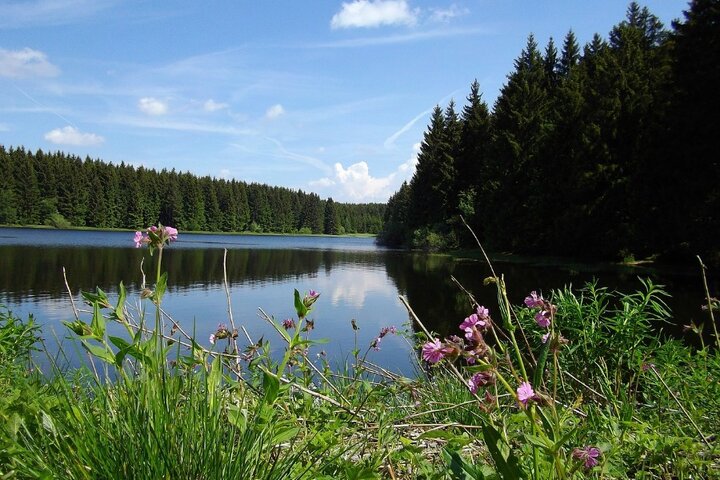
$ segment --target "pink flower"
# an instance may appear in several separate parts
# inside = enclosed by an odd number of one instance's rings
[[[601,454],[600,450],[597,447],[587,446],[582,448],[575,448],[572,453],[573,457],[584,462],[584,466],[587,470],[599,464],[598,459]]]
[[[143,232],[137,231],[135,232],[134,241],[136,248],[139,248],[143,242],[144,241],[144,237],[142,233]]]
[[[382,327],[379,333],[378,338],[382,338],[388,334],[396,334],[398,329],[394,326],[391,326],[387,327]]]
[[[551,332],[548,332],[543,335],[541,340],[543,344],[547,343],[548,340],[551,334]]]
[[[492,373],[488,372],[479,372],[472,376],[467,382],[468,387],[473,394],[477,393],[478,388],[483,387],[489,384],[492,384],[494,379]]]
[[[517,390],[518,401],[524,406],[536,395],[530,383],[528,382],[522,382]]]
[[[216,341],[216,336],[214,333],[209,336],[209,340],[210,344],[214,345]]]
[[[308,294],[307,293],[303,299],[303,303],[308,310],[316,301],[319,297],[320,293],[315,291],[311,289]]]
[[[178,230],[174,228],[169,226],[165,226],[164,228],[167,236],[170,241],[176,241],[178,236]]]
[[[292,328],[295,328],[295,324],[293,319],[289,318],[283,320],[282,325],[286,330],[288,330]]]
[[[479,306],[474,314],[472,314],[466,318],[459,326],[465,333],[465,337],[470,341],[474,335],[474,329],[483,329],[488,326],[490,320],[489,315],[489,310],[482,306]]]
[[[526,297],[524,301],[525,305],[530,308],[542,307],[544,301],[542,297],[537,295],[536,291],[532,291],[529,296]]]
[[[432,342],[428,342],[423,345],[422,350],[422,358],[430,363],[434,364],[440,361],[445,355],[445,348],[443,344],[438,339],[434,339]]]
[[[535,315],[535,320],[538,325],[539,326],[543,328],[548,328],[551,322],[550,317],[551,319],[550,314],[548,311],[542,310]]]

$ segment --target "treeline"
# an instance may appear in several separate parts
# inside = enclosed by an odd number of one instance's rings
[[[423,139],[414,177],[388,200],[381,242],[435,250],[475,244],[459,218],[462,214],[487,247],[499,251],[608,257],[658,254],[717,253],[720,236],[720,141],[720,0],[694,0],[683,18],[667,30],[654,14],[632,2],[625,20],[614,26],[607,40],[596,34],[582,49],[571,30],[558,49],[551,38],[542,52],[531,34],[491,111],[481,97],[480,85],[474,82],[461,112],[452,101],[444,110],[436,106]]]
[[[253,183],[196,176],[189,173],[133,167],[124,163],[117,165],[87,158],[83,161],[79,157],[60,153],[30,152],[21,147],[7,149],[0,144],[0,224],[38,225],[47,224],[58,227],[81,226],[104,228],[139,228],[159,222],[182,230],[235,232],[316,233],[338,234],[351,233],[377,233],[382,225],[385,204],[346,204],[334,202],[331,198],[323,200],[316,194]]]

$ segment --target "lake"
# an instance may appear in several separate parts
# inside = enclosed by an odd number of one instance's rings
[[[208,338],[220,323],[229,323],[223,279],[223,254],[227,248],[227,273],[235,322],[244,325],[253,340],[268,338],[276,351],[282,348],[282,340],[258,314],[258,306],[279,320],[294,316],[293,288],[305,293],[311,289],[322,293],[311,316],[316,322],[312,337],[330,340],[315,351],[324,350],[333,366],[343,364],[355,346],[355,333],[350,324],[354,318],[358,326],[357,345],[364,351],[383,326],[409,327],[409,315],[397,296],[406,295],[416,313],[428,327],[442,333],[455,333],[458,324],[472,311],[468,301],[451,280],[453,275],[495,314],[497,310],[494,287],[482,287],[482,281],[490,272],[483,262],[386,249],[375,245],[373,238],[298,236],[196,234],[180,233],[179,240],[165,250],[163,265],[169,276],[169,288],[163,302],[164,309],[188,331],[194,331],[201,344],[209,346]],[[133,232],[104,232],[0,228],[0,303],[22,317],[32,313],[41,325],[48,350],[54,353],[62,343],[71,364],[76,362],[66,329],[60,321],[72,319],[72,307],[63,280],[62,268],[79,305],[79,290],[104,289],[115,302],[118,282],[123,281],[133,300],[137,300],[141,279],[140,262],[145,257],[145,270],[150,273],[154,260],[145,249],[134,249]],[[500,259],[495,262],[496,271],[505,275],[512,302],[519,303],[530,290],[548,291],[571,283],[577,288],[596,277],[600,285],[629,292],[640,287],[638,275],[662,284],[674,296],[667,301],[675,313],[672,331],[677,334],[681,325],[704,318],[699,306],[703,303],[702,282],[697,265],[670,269],[579,263],[548,259],[524,259]],[[402,336],[385,336],[379,351],[370,351],[369,360],[410,376],[414,375],[411,359],[416,353]]]

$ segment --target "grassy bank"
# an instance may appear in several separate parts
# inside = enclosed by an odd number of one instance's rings
[[[529,294],[522,306],[509,304],[501,274],[488,279],[486,288],[497,290],[497,305],[478,306],[468,292],[468,318],[459,318],[457,336],[436,338],[409,307],[413,328],[384,327],[370,345],[358,346],[343,368],[332,368],[324,357],[311,310],[324,298],[316,292],[288,294],[297,315],[282,322],[259,312],[278,334],[272,339],[250,339],[230,315],[212,336],[212,349],[205,349],[164,311],[173,307],[162,303],[167,277],[162,268],[162,252],[176,234],[161,228],[138,238],[154,255],[146,260],[149,283],[140,300],[127,298],[121,285],[117,298],[109,298],[101,290],[83,294],[90,309],[66,325],[78,344],[88,355],[87,367],[77,371],[37,372],[29,357],[41,333],[30,319],[22,321],[7,311],[0,311],[0,388],[7,393],[0,398],[0,478],[377,479],[618,478],[720,478],[720,449],[714,435],[720,430],[720,352],[717,344],[691,348],[679,341],[663,339],[650,325],[668,319],[664,290],[646,281],[637,292],[618,293],[588,285],[581,289]],[[387,335],[404,335],[417,345],[417,377],[401,378],[371,362]],[[118,337],[107,335],[107,322],[119,322],[127,333]],[[270,356],[270,343],[285,345],[281,356]],[[716,303],[709,299],[707,328]]]

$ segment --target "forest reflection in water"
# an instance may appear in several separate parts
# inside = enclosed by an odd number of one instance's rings
[[[232,246],[227,253],[227,273],[234,315],[248,330],[254,340],[264,336],[277,350],[283,346],[272,329],[256,315],[259,306],[279,320],[293,316],[292,291],[314,289],[323,293],[314,313],[317,329],[313,338],[327,338],[330,342],[316,348],[318,354],[323,349],[334,366],[346,361],[355,344],[355,333],[349,325],[353,318],[359,323],[358,346],[364,351],[383,326],[408,324],[409,316],[397,297],[405,295],[415,311],[429,328],[442,334],[455,333],[457,326],[471,310],[469,300],[452,280],[452,275],[493,312],[497,312],[495,288],[483,286],[483,279],[491,274],[488,267],[480,261],[459,261],[443,255],[430,255],[374,248],[370,238],[347,246],[329,249],[293,248],[292,241],[281,248],[263,248],[260,244],[247,248]],[[122,247],[0,244],[0,302],[21,315],[33,313],[40,323],[52,329],[61,341],[67,335],[60,322],[73,316],[63,277],[63,266],[73,293],[101,288],[113,296],[121,280],[131,293],[138,293],[141,281],[140,263],[144,259],[145,272],[154,271],[154,259],[147,250]],[[663,284],[673,296],[669,301],[678,326],[701,319],[702,290],[699,275],[692,271],[671,273],[651,270],[621,269],[611,265],[550,265],[498,262],[494,268],[505,276],[512,302],[519,303],[530,290],[549,291],[571,283],[576,288],[597,277],[599,284],[623,291],[631,291],[640,287],[638,276],[648,276]],[[169,273],[169,288],[163,307],[188,330],[194,331],[203,344],[218,323],[227,322],[227,305],[223,283],[223,242],[211,242],[205,245],[166,249],[162,268]],[[380,352],[371,352],[370,358],[386,367],[413,375],[411,357],[416,354],[404,338],[385,337]],[[48,334],[48,349],[58,347]]]

